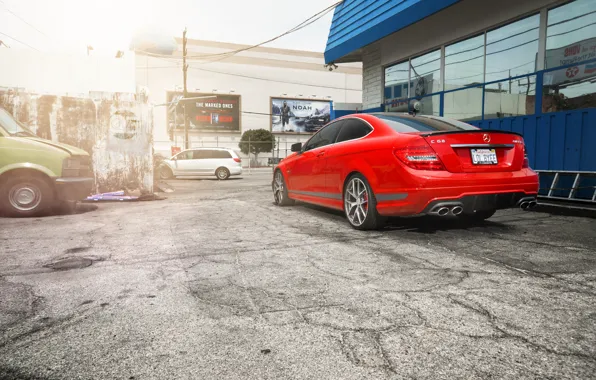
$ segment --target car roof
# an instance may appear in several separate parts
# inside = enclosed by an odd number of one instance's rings
[[[185,149],[188,150],[233,150],[232,148],[216,147],[197,147],[199,148],[195,148]]]

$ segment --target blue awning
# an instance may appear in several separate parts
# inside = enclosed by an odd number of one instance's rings
[[[335,10],[325,52],[325,59],[326,63],[338,61],[343,57],[380,39],[398,31],[456,3],[461,0],[344,0]]]

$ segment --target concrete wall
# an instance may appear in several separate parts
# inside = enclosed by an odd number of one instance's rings
[[[362,101],[364,110],[379,107],[383,102],[383,80],[382,55],[381,44],[373,44],[366,47],[364,51],[363,58],[363,97]]]
[[[143,192],[153,192],[152,120],[150,107],[142,97],[130,94],[95,92],[86,97],[76,97],[34,94],[12,89],[0,89],[0,106],[6,109],[38,136],[46,139],[79,147],[91,154],[95,179],[95,191],[102,192],[121,190],[127,188],[132,190],[139,189]]]
[[[125,187],[151,192],[153,188],[152,124],[151,108],[146,96],[136,95],[135,56],[133,52],[126,52],[123,58],[101,57],[47,53],[15,49],[0,49],[0,105],[8,110],[40,137],[80,147],[92,155],[97,191],[121,190]]]
[[[362,98],[362,79],[361,64],[345,64],[330,72],[324,65],[323,53],[271,48],[256,48],[230,57],[212,62],[205,59],[193,58],[189,60],[188,83],[188,91],[222,94],[233,94],[241,96],[241,133],[190,132],[190,141],[192,147],[209,146],[222,146],[238,150],[238,144],[242,132],[251,129],[270,129],[271,97],[280,97],[328,100],[338,103],[360,103]],[[156,57],[137,54],[136,67],[137,83],[148,88],[153,103],[160,104],[166,102],[166,91],[182,90],[182,74],[180,50],[171,57]],[[172,145],[183,147],[183,132],[175,132],[174,141],[170,141],[166,121],[166,107],[160,106],[154,109],[155,133],[155,148],[157,152],[167,155]],[[222,53],[246,47],[242,45],[206,41],[189,40],[188,55],[193,56]],[[293,142],[305,142],[311,135],[277,134],[281,147],[279,155],[284,156],[286,145],[290,146]],[[272,154],[259,154],[260,164],[265,164]]]

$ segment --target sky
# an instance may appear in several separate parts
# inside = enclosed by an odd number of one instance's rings
[[[86,45],[94,46],[94,54],[112,55],[118,50],[127,50],[132,37],[137,30],[147,29],[171,36],[181,36],[183,29],[187,26],[189,38],[246,44],[256,44],[283,33],[330,5],[334,4],[337,0],[186,0],[0,0],[0,40],[12,48],[31,49],[26,44],[41,51],[77,52],[86,55]],[[302,30],[301,30],[265,46],[324,52],[333,12]]]

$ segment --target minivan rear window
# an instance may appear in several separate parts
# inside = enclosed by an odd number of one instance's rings
[[[382,120],[387,125],[397,132],[403,133],[414,132],[442,132],[453,131],[476,130],[477,128],[471,125],[458,121],[440,118],[433,118],[422,115],[417,116],[413,116],[405,114],[375,113],[374,116]]]
[[[212,158],[220,159],[227,158],[232,158],[231,154],[227,151],[223,150],[215,150],[213,151],[212,152]]]

